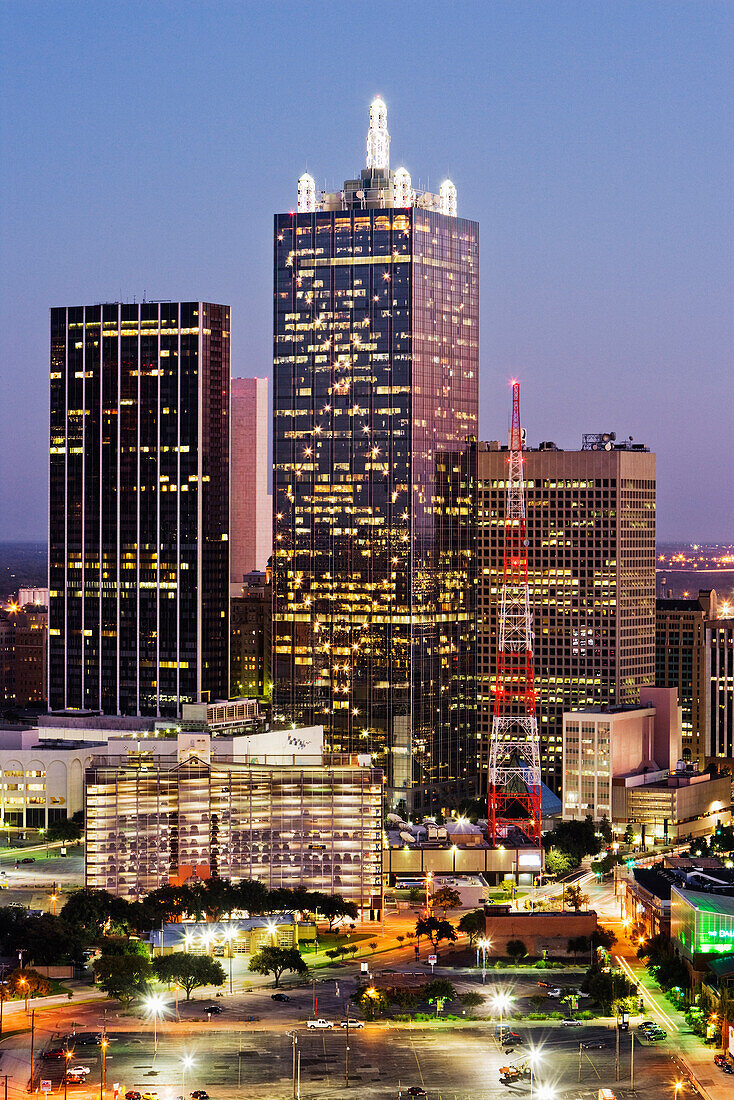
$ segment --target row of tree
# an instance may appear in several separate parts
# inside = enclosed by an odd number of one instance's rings
[[[105,891],[84,889],[72,894],[59,914],[71,926],[82,930],[89,936],[95,937],[110,931],[142,933],[165,922],[177,921],[185,917],[200,920],[218,921],[229,917],[236,911],[255,915],[288,910],[311,914],[316,918],[326,920],[331,930],[336,921],[359,916],[357,905],[339,895],[301,889],[270,889],[259,880],[245,880],[235,883],[225,879],[215,878],[179,886],[164,886],[152,892],[140,901],[129,902]]]

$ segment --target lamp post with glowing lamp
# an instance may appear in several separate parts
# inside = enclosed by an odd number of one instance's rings
[[[54,892],[51,896],[52,910],[52,915],[56,916],[56,906],[57,896]]]
[[[27,980],[21,977],[18,982],[19,986],[24,988],[25,1006],[25,1011],[27,1015],[28,1009],[28,1004],[29,988]]]
[[[272,946],[277,946],[277,926],[271,921],[267,921],[267,928],[271,935],[272,941]]]
[[[509,1010],[513,999],[509,993],[502,991],[494,992],[491,1001],[492,1006],[499,1012],[500,1030],[500,1042],[503,1042],[503,1014]]]
[[[491,942],[488,938],[484,937],[478,940],[477,944],[478,952],[481,948],[482,956],[482,983],[485,984],[486,974],[486,952],[491,946]]]
[[[542,1054],[538,1048],[532,1048],[529,1053],[528,1061],[530,1065],[530,1096],[532,1100],[534,1085],[534,1071],[536,1062],[540,1062],[542,1059]]]
[[[145,998],[144,1004],[149,1015],[152,1016],[154,1023],[154,1051],[157,1052],[157,1020],[159,1015],[162,1015],[164,1008],[164,1001],[162,995],[158,994],[152,994]]]
[[[69,1068],[70,1059],[73,1057],[73,1051],[68,1050],[68,1042],[64,1052],[64,1100],[67,1100],[67,1086],[68,1082],[67,1079]]]
[[[182,1070],[182,1095],[185,1099],[186,1094],[185,1089],[185,1082],[186,1070],[194,1064],[194,1058],[190,1055],[184,1055],[181,1060]]]
[[[431,885],[433,877],[433,873],[430,871],[426,871],[426,906],[427,914],[431,915],[430,914],[430,904]]]
[[[233,939],[234,933],[230,926],[224,933],[228,948],[229,962],[229,990],[231,996],[233,992]]]
[[[104,1094],[106,1083],[106,1051],[108,1044],[108,1040],[105,1033],[103,1033],[100,1045],[101,1049],[101,1066],[100,1089],[100,1100],[104,1100]]]

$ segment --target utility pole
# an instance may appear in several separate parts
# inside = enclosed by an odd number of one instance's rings
[[[4,1074],[6,1075],[2,1075],[4,1079],[4,1100],[8,1100],[8,1074]]]
[[[30,1053],[30,1086],[29,1091],[33,1093],[34,1065],[34,1049],[35,1027],[35,1011],[34,1008],[31,1012],[31,1030]]]
[[[630,1088],[634,1093],[634,1032],[631,1032],[631,1046],[630,1069],[630,1082],[631,1080]]]
[[[347,1003],[346,1028],[345,1070],[345,1087],[349,1088],[349,1018],[349,1003]]]
[[[295,1030],[291,1033],[292,1043],[292,1076],[293,1096],[293,1100],[296,1100],[296,1057],[297,1033]]]
[[[615,1065],[615,1079],[618,1083],[620,1079],[619,1050],[619,1040],[620,1036],[619,1021],[619,1015],[617,1015],[616,1024],[616,1042]]]
[[[108,1043],[106,1035],[106,1029],[103,1029],[103,1032],[100,1047],[101,1045],[101,1067],[100,1090],[100,1100],[104,1100],[104,1095],[106,1083],[106,1051]]]
[[[581,1076],[582,1054],[582,1045],[580,1041],[579,1046],[579,1051],[578,1074],[578,1082],[581,1083]]]

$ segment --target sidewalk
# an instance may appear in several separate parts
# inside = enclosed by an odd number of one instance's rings
[[[683,1073],[689,1074],[693,1083],[701,1095],[711,1100],[732,1100],[732,1080],[714,1065],[713,1058],[716,1052],[713,1048],[707,1047],[693,1033],[683,1014],[665,998],[660,988],[640,961],[632,958],[621,959],[616,953],[613,958],[623,970],[627,969],[640,984],[646,1006],[663,1020],[663,1027],[678,1050],[671,1052],[671,1058]]]

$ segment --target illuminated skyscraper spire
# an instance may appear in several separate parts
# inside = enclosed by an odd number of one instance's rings
[[[303,173],[299,178],[298,182],[297,203],[298,212],[311,212],[315,211],[317,207],[315,182],[312,176],[307,173]]]
[[[390,138],[387,128],[387,108],[381,97],[377,96],[370,105],[370,123],[367,136],[367,159],[366,164],[368,168],[387,172],[389,168],[389,154]]]

